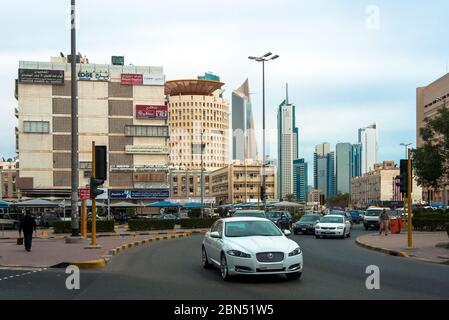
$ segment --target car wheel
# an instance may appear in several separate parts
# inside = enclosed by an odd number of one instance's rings
[[[320,239],[321,237],[319,235],[315,235],[316,239]]]
[[[209,262],[206,251],[203,245],[202,250],[202,264],[203,268],[207,269],[211,268],[211,264]]]
[[[349,238],[351,237],[351,232],[349,232],[346,237]]]
[[[293,231],[294,235],[298,235],[298,232],[297,231]]]
[[[368,227],[366,226],[365,225],[365,230],[368,231]]]
[[[302,272],[297,272],[295,273],[290,273],[286,274],[287,279],[290,280],[297,280],[301,278],[302,274]]]
[[[220,272],[223,280],[225,281],[229,281],[231,277],[229,274],[229,270],[228,269],[226,257],[224,253],[222,253],[220,263]]]
[[[344,229],[343,235],[339,238],[344,239],[346,238],[346,229]]]

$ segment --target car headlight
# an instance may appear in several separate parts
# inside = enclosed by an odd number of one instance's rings
[[[244,258],[251,258],[251,255],[237,250],[231,250],[227,251],[227,255],[228,254],[231,256],[239,257]]]
[[[318,224],[316,224],[315,227],[315,229],[320,229],[320,225]]]
[[[302,252],[300,247],[297,248],[291,252],[289,253],[289,257],[294,256],[301,254],[301,252]]]
[[[345,228],[341,226],[339,226],[338,225],[337,229],[341,230]]]

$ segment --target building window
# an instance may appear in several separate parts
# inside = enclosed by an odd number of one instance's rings
[[[24,133],[49,133],[49,122],[47,121],[24,121]]]
[[[125,129],[125,134],[126,136],[137,137],[169,137],[169,133],[168,126],[126,126]]]

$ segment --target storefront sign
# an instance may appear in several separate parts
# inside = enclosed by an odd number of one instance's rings
[[[136,118],[139,119],[162,119],[164,120],[168,118],[168,108],[167,106],[157,105],[136,105]]]
[[[165,75],[161,74],[144,74],[143,77],[143,83],[144,85],[161,86],[165,86]]]
[[[81,71],[78,74],[78,76],[79,80],[92,81],[108,81],[110,80],[110,76],[108,71],[97,72]]]
[[[161,155],[170,153],[169,148],[168,146],[147,145],[131,145],[125,147],[125,152],[128,154],[157,154]]]
[[[110,190],[110,199],[113,200],[161,200],[165,199],[169,197],[169,189],[143,189],[141,190]]]
[[[24,84],[47,84],[64,85],[64,70],[48,70],[26,69],[19,69],[19,83]]]
[[[122,74],[121,77],[121,84],[126,85],[142,85],[143,83],[143,75],[141,74]]]

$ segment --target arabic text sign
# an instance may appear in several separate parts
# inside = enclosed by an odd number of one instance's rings
[[[144,74],[143,77],[143,85],[164,86],[165,86],[165,75],[161,74]]]
[[[64,70],[48,70],[26,69],[19,69],[19,83],[24,84],[49,84],[64,85]]]
[[[143,74],[122,74],[121,77],[121,84],[126,85],[142,85],[143,83]]]
[[[168,117],[168,108],[167,106],[157,105],[136,105],[136,118],[139,119],[167,119]]]
[[[80,71],[78,74],[79,81],[80,80],[84,80],[91,81],[89,80],[96,81],[108,81],[110,80],[110,76],[108,71],[98,72]]]
[[[127,199],[132,200],[161,200],[169,198],[169,189],[143,189],[141,190],[110,190],[110,200],[125,200]]]

